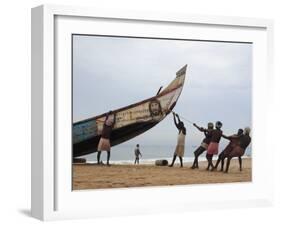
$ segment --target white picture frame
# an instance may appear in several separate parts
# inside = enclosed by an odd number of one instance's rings
[[[273,86],[272,60],[273,52],[273,24],[271,20],[247,18],[174,14],[163,14],[148,12],[114,11],[66,6],[44,5],[32,9],[32,187],[31,213],[33,217],[43,220],[49,220],[137,214],[194,210],[203,209],[258,206],[271,204],[273,199],[273,178],[268,177],[268,172],[273,171],[272,160],[272,150],[268,148],[270,140],[263,134],[267,132],[266,121],[271,111],[271,94]],[[68,77],[71,69],[69,67],[70,49],[68,37],[76,28],[83,32],[88,32],[89,27],[96,28],[95,33],[125,34],[133,36],[136,31],[144,35],[153,35],[153,29],[148,29],[152,24],[155,28],[164,26],[177,30],[177,26],[185,27],[194,31],[192,39],[235,41],[249,41],[254,43],[253,62],[253,147],[255,151],[255,156],[253,160],[253,179],[251,183],[232,184],[180,186],[170,187],[138,188],[103,190],[81,192],[71,190],[71,152],[68,148],[71,135],[71,129],[67,123],[71,113],[68,93],[71,88],[71,81]],[[130,32],[127,27],[138,23],[141,28],[137,31],[131,28]],[[105,25],[108,30],[102,31],[100,24],[105,21],[109,23]],[[172,35],[164,29],[162,34],[159,29],[159,35]],[[219,199],[209,195],[221,193]],[[120,24],[120,30],[114,29],[116,23]],[[266,151],[266,156],[262,156],[262,149]],[[105,199],[111,202],[110,206],[105,203]],[[60,115],[66,116],[64,121]],[[64,106],[59,105],[63,100]],[[122,29],[122,22],[126,24]],[[65,137],[59,135],[63,133]],[[196,194],[201,195],[196,198]],[[163,200],[164,195],[167,199]],[[233,194],[230,198],[229,194]]]

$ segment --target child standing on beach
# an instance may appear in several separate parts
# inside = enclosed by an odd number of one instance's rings
[[[142,156],[142,155],[139,149],[139,144],[137,144],[135,150],[134,149],[135,155],[135,160],[134,164],[139,164],[139,156],[143,157]]]

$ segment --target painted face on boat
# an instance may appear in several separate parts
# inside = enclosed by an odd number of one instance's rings
[[[157,116],[161,114],[162,112],[160,102],[158,100],[154,100],[150,102],[149,107],[150,112],[152,116]]]

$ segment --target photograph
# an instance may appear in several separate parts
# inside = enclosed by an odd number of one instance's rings
[[[252,182],[252,160],[255,156],[251,146],[252,136],[252,90],[253,42],[240,42],[205,40],[145,37],[85,34],[72,34],[72,185],[72,190],[101,189],[164,186]]]

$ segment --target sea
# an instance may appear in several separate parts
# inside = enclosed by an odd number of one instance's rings
[[[170,163],[172,160],[175,148],[175,145],[140,145],[140,151],[142,155],[140,158],[140,164],[149,164],[153,163],[157,160],[163,159],[168,160]],[[111,155],[110,162],[114,164],[114,163],[119,164],[130,164],[134,163],[135,157],[134,153],[135,145],[121,144],[111,148]],[[193,162],[194,158],[194,154],[193,153],[199,145],[186,145],[185,148],[184,162]],[[83,157],[90,163],[95,163],[97,160],[97,153],[93,153]],[[251,147],[248,147],[245,154],[245,157],[251,157],[252,153]],[[101,157],[102,162],[106,162],[107,152],[102,152]],[[199,157],[199,161],[206,161],[206,151]],[[220,145],[220,153],[225,146],[226,145]],[[213,160],[217,159],[217,156],[214,156]]]

